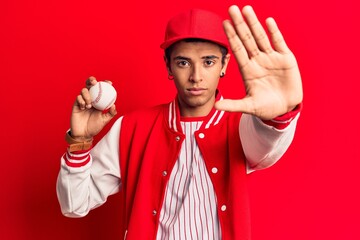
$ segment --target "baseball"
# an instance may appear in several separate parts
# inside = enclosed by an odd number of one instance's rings
[[[101,111],[105,110],[111,107],[114,103],[116,99],[117,95],[117,93],[114,87],[110,84],[106,82],[102,81],[103,82],[98,82],[93,86],[89,89],[90,96],[92,101],[92,106],[97,109]]]

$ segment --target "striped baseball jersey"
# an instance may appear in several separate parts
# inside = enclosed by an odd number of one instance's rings
[[[58,197],[63,214],[70,217],[85,216],[90,210],[103,204],[108,196],[120,191],[123,223],[120,227],[126,239],[248,239],[246,220],[246,212],[242,190],[244,172],[269,167],[278,160],[290,145],[294,133],[299,110],[292,113],[271,125],[249,115],[233,114],[213,109],[208,116],[201,118],[180,118],[177,100],[167,104],[119,118],[111,129],[91,151],[63,154],[57,185]],[[287,126],[278,128],[273,126],[282,124]]]

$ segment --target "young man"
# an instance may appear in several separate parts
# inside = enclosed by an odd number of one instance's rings
[[[302,99],[301,79],[295,58],[286,45],[273,19],[267,19],[267,27],[270,33],[270,41],[251,7],[244,7],[241,12],[238,7],[233,6],[228,9],[233,23],[225,21],[222,29],[222,20],[215,14],[201,10],[193,10],[180,14],[169,21],[164,42],[161,46],[165,51],[165,59],[170,79],[174,81],[178,95],[170,103],[139,111],[120,117],[100,142],[92,148],[92,139],[117,113],[114,105],[106,114],[92,108],[88,90],[97,80],[93,77],[88,79],[87,86],[78,97],[73,107],[70,130],[67,134],[68,148],[62,159],[57,185],[58,196],[63,214],[70,217],[84,217],[90,210],[103,204],[109,195],[117,193],[121,194],[122,223],[120,227],[125,239],[250,239],[249,220],[245,183],[248,172],[271,166],[282,156],[292,141]],[[217,88],[219,79],[225,75],[230,56],[228,52],[229,43],[241,71],[247,95],[243,100],[224,100]]]

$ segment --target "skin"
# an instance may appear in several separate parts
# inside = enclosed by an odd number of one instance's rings
[[[266,19],[267,28],[270,35],[270,39],[258,20],[256,15],[251,6],[245,6],[242,11],[236,6],[229,7],[229,14],[233,23],[228,20],[224,21],[224,29],[238,65],[244,82],[246,93],[246,97],[240,100],[226,100],[220,101],[215,104],[215,108],[226,111],[242,112],[251,114],[263,120],[268,120],[289,112],[302,102],[303,96],[301,77],[295,57],[287,46],[282,35],[273,18]]]
[[[206,56],[221,56],[220,50],[210,43],[189,43],[179,42],[172,53],[170,66],[168,70],[174,77],[174,82],[178,91],[182,116],[203,116],[208,114],[213,106],[220,110],[247,113],[264,120],[268,120],[289,112],[302,102],[303,96],[301,77],[295,57],[288,47],[274,19],[270,18],[266,19],[266,24],[269,36],[258,20],[256,15],[251,6],[245,6],[241,11],[236,5],[229,7],[229,15],[232,20],[225,20],[223,24],[232,51],[234,55],[244,82],[246,95],[243,99],[233,100],[226,99],[215,103],[215,92],[221,72],[226,70],[229,56],[227,56],[225,65],[221,65],[221,60],[216,58],[216,64],[209,64],[214,58],[208,62]],[[75,139],[81,141],[90,139],[101,131],[106,124],[116,115],[115,105],[110,108],[108,112],[103,113],[92,108],[88,89],[97,82],[93,76],[86,81],[86,86],[75,101],[71,118],[71,133]]]
[[[74,139],[80,141],[88,141],[100,132],[103,128],[117,113],[115,105],[111,106],[106,112],[99,111],[92,107],[91,102],[89,91],[90,87],[96,84],[97,82],[96,78],[93,76],[86,80],[86,87],[82,89],[80,94],[77,97],[73,107],[70,124],[71,134]]]
[[[230,56],[229,54],[225,59],[225,63],[223,65],[221,61],[222,55],[219,47],[217,44],[206,42],[188,42],[180,41],[174,45],[168,70],[169,74],[173,76],[175,85],[177,89],[181,115],[185,117],[194,117],[205,116],[210,112],[214,105],[215,101],[215,95],[221,73],[226,71],[226,69]]]

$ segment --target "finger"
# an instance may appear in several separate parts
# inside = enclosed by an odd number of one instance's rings
[[[274,19],[272,18],[268,18],[266,21],[267,27],[269,31],[271,39],[271,41],[276,51],[277,51],[281,53],[286,53],[290,52],[290,51],[284,39],[282,34],[279,29]]]
[[[245,48],[247,51],[250,57],[256,56],[259,54],[259,50],[252,33],[251,32],[241,13],[239,8],[234,5],[229,8],[229,14],[233,22],[236,32]]]
[[[85,107],[88,109],[90,109],[92,106],[91,102],[92,102],[89,91],[87,88],[83,88],[81,92],[81,95],[85,103]]]
[[[79,107],[81,110],[85,110],[86,106],[86,104],[82,96],[83,95],[78,95],[74,104],[74,105]]]
[[[91,76],[86,80],[86,88],[90,89],[91,87],[97,83],[97,81],[95,77]]]
[[[106,125],[117,113],[116,107],[117,106],[113,105],[108,109],[106,111],[105,113],[104,111],[103,118]]]
[[[243,9],[243,14],[246,20],[247,21],[256,43],[259,49],[267,53],[273,51],[270,41],[263,27],[259,21],[252,7],[250,6],[245,6]]]
[[[244,67],[249,61],[249,57],[245,48],[238,36],[234,28],[230,22],[231,21],[225,20],[223,23],[224,30],[227,36],[230,46],[231,49],[238,63],[240,68]]]
[[[105,80],[103,81],[112,85],[112,81],[108,80]]]
[[[109,114],[111,118],[115,116],[117,113],[116,107],[115,104],[111,106],[108,110],[108,114]]]
[[[254,114],[254,109],[253,104],[251,99],[247,97],[244,98],[240,100],[233,100],[227,99],[221,100],[215,103],[215,108],[219,110],[231,112],[241,112],[250,114]]]

